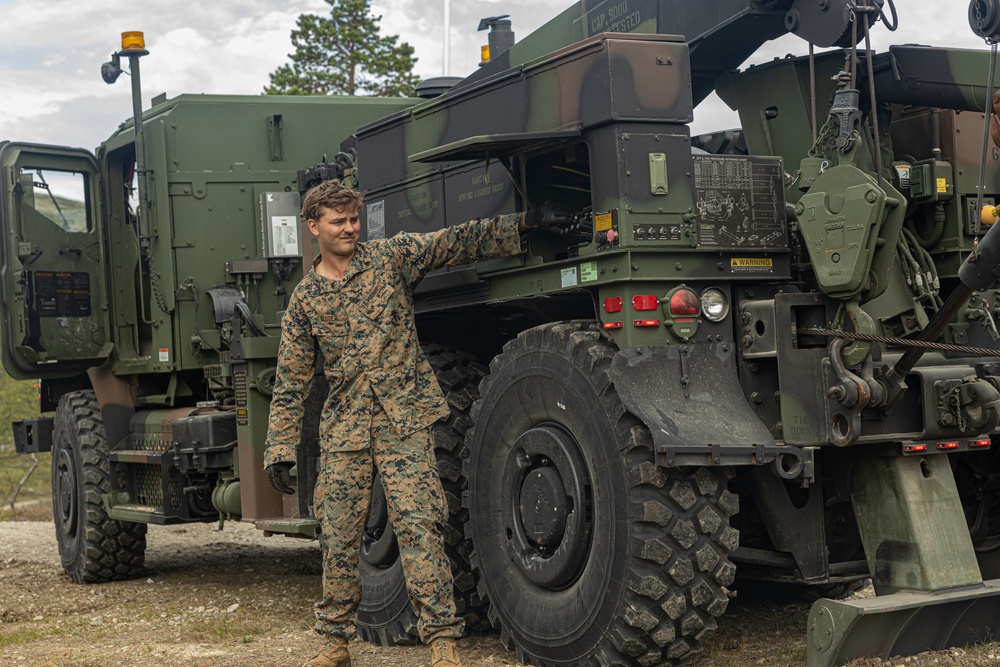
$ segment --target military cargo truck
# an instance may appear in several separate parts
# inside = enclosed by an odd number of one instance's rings
[[[418,328],[425,340],[462,350],[466,377],[480,376],[478,398],[467,410],[464,513],[479,593],[508,647],[523,661],[541,665],[673,665],[700,651],[733,591],[821,599],[810,620],[809,664],[836,665],[853,656],[907,653],[988,637],[997,606],[997,562],[994,437],[998,424],[995,258],[980,209],[992,211],[1000,185],[994,144],[983,145],[984,112],[992,93],[989,52],[905,46],[870,56],[863,43],[870,30],[898,23],[892,2],[665,2],[578,3],[439,97],[362,128],[340,148],[357,152],[356,186],[367,194],[363,228],[370,240],[554,202],[577,222],[565,235],[534,233],[523,256],[429,275],[417,292]],[[692,108],[714,90],[741,116],[738,132],[691,137]],[[763,42],[788,31],[827,51],[734,71]],[[968,14],[978,36],[990,38],[998,14],[995,3],[971,3]],[[879,597],[872,601],[835,602],[870,578]]]
[[[521,661],[542,665],[676,665],[700,652],[734,591],[817,598],[809,624],[809,665],[835,665],[855,656],[909,653],[990,638],[998,615],[995,433],[1000,422],[995,318],[999,236],[991,231],[1000,176],[983,124],[993,88],[988,52],[908,46],[869,56],[863,45],[868,29],[896,22],[893,2],[625,0],[574,6],[434,99],[422,102],[185,97],[158,101],[91,155],[83,151],[8,143],[2,147],[4,366],[17,377],[42,379],[42,408],[56,414],[15,425],[20,451],[52,450],[57,538],[67,572],[80,582],[128,576],[141,568],[146,524],[241,519],[271,533],[317,535],[309,508],[315,477],[315,426],[325,386],[318,368],[296,471],[297,494],[284,500],[265,483],[261,461],[281,308],[313,252],[303,242],[295,212],[298,189],[334,175],[365,191],[364,232],[369,240],[552,203],[573,216],[564,234],[533,233],[522,256],[428,275],[415,294],[418,328],[453,413],[435,427],[439,469],[449,500],[448,542],[460,608],[474,628],[489,619]],[[378,485],[362,548],[362,635],[379,643],[411,641],[414,618]],[[828,51],[734,72],[762,43],[790,31]],[[741,115],[738,131],[691,137],[694,106],[714,90]],[[994,1],[971,2],[970,23],[981,38],[997,39],[1000,11]],[[870,578],[878,596],[865,601],[835,601]],[[334,157],[295,175],[323,153]]]
[[[412,105],[416,99],[329,98],[199,95],[159,96],[138,123],[126,122],[93,153],[85,149],[1,142],[2,188],[3,366],[15,378],[40,379],[41,411],[55,414],[15,424],[18,452],[51,451],[55,529],[63,566],[73,581],[88,583],[128,577],[143,569],[147,524],[249,520],[271,533],[316,537],[309,501],[288,502],[268,484],[263,468],[263,445],[282,309],[316,250],[300,229],[298,171],[360,125]],[[139,46],[114,58],[138,60]],[[138,88],[138,62],[131,63],[132,84]],[[315,434],[302,450],[316,456]],[[331,155],[330,169],[349,158]]]

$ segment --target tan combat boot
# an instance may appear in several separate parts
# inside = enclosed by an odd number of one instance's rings
[[[351,667],[351,660],[348,649],[348,642],[344,637],[335,636],[329,644],[315,656],[304,663],[302,667]]]
[[[432,657],[432,667],[463,667],[457,649],[457,641],[453,638],[441,638],[431,641]]]

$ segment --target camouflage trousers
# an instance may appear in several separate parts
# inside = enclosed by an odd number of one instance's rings
[[[369,447],[356,451],[322,452],[314,496],[315,514],[320,524],[323,556],[323,598],[315,606],[317,633],[351,638],[356,632],[356,616],[361,594],[358,564],[363,531],[370,506],[374,473],[379,473],[386,496],[388,515],[396,535],[409,598],[419,613],[417,630],[424,644],[437,638],[462,636],[465,622],[456,617],[450,562],[445,554],[441,526],[447,519],[447,507],[436,467],[431,428],[425,429],[401,439],[376,400]]]

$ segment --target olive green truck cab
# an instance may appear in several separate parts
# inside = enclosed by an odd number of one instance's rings
[[[334,176],[365,192],[362,232],[369,241],[553,203],[572,217],[561,233],[531,231],[520,256],[435,272],[414,293],[418,331],[453,413],[435,426],[437,463],[450,507],[445,533],[459,610],[473,630],[493,625],[521,661],[542,665],[674,665],[699,654],[733,593],[816,600],[809,619],[808,662],[813,667],[960,645],[991,637],[1000,615],[999,485],[1000,367],[995,319],[1000,313],[1000,232],[990,231],[1000,186],[995,147],[984,132],[992,69],[988,52],[905,45],[870,55],[861,45],[868,30],[897,22],[892,1],[625,0],[575,5],[432,100],[392,100],[182,97],[159,101],[142,114],[141,133],[126,125],[92,156],[84,151],[3,143],[3,366],[17,378],[42,378],[42,408],[56,415],[14,425],[21,451],[52,449],[56,526],[66,570],[79,582],[129,576],[141,567],[146,524],[240,519],[271,533],[317,535],[310,509],[318,447],[314,430],[326,385],[318,368],[296,469],[297,495],[282,499],[263,476],[262,453],[282,307],[314,253],[296,213],[300,189]],[[416,626],[378,483],[362,546],[360,634],[375,642],[411,642]],[[694,107],[714,91],[740,115],[741,129],[692,137]],[[790,32],[827,51],[736,70],[763,42]],[[973,31],[988,40],[1000,36],[1000,7],[978,0],[968,8]],[[845,600],[870,579],[877,596]]]

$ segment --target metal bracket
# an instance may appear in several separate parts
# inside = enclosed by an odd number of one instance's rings
[[[51,451],[52,445],[54,425],[53,417],[40,417],[16,421],[12,423],[15,447],[15,451],[20,454],[47,452]]]
[[[775,445],[734,446],[728,445],[712,444],[707,446],[655,445],[655,458],[657,465],[667,467],[700,466],[725,466],[770,465],[777,476],[786,480],[801,480],[805,487],[816,480],[816,469],[814,455],[815,448],[810,447],[802,448],[790,446]]]
[[[679,346],[679,357],[681,370],[681,374],[679,379],[685,398],[690,398],[691,391],[690,386],[691,382],[688,369],[688,358],[690,354],[690,349],[685,345]]]

